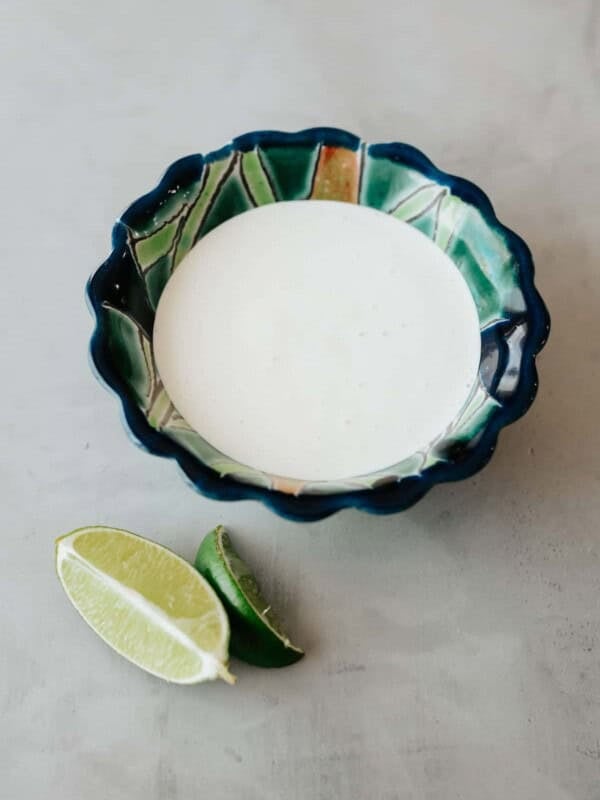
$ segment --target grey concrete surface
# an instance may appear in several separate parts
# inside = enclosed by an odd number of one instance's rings
[[[600,265],[600,2],[549,0],[378,2],[203,2],[10,0],[3,5],[0,45],[2,167],[0,469],[2,552],[0,559],[0,797],[7,800],[281,800],[598,800],[600,796]],[[164,167],[179,155],[217,147],[233,135],[254,128],[296,129],[313,124],[336,124],[372,140],[402,139],[421,147],[444,168],[472,178],[489,192],[501,218],[527,238],[537,261],[538,283],[553,316],[553,335],[540,361],[541,393],[529,415],[503,434],[493,463],[472,481],[437,489],[412,511],[383,519],[349,511],[321,523],[304,526],[281,520],[254,503],[213,503],[189,491],[173,465],[132,447],[121,427],[116,402],[90,376],[86,352],[91,321],[82,299],[85,279],[108,251],[111,222],[129,201],[152,186]],[[119,659],[88,630],[64,598],[53,571],[53,537],[81,524],[103,522],[138,530],[191,558],[201,534],[220,520],[229,525],[308,652],[303,663],[275,673],[236,664],[239,684],[181,688],[162,684]]]

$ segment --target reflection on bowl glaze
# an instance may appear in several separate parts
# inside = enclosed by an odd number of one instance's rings
[[[403,144],[365,144],[351,134],[336,129],[320,128],[295,133],[261,132],[247,134],[207,156],[192,155],[170,166],[157,188],[129,206],[113,229],[113,252],[91,279],[87,291],[97,320],[90,351],[98,374],[120,397],[129,431],[150,452],[175,458],[195,487],[209,496],[224,499],[260,498],[280,514],[298,519],[318,519],[350,505],[374,512],[394,512],[412,505],[435,483],[467,477],[488,463],[500,429],[526,412],[537,390],[535,357],[547,339],[550,318],[534,286],[531,256],[523,241],[498,221],[486,196],[474,184],[441,172],[418,150]],[[302,482],[268,474],[236,462],[212,447],[178,415],[162,386],[154,364],[151,341],[155,309],[164,286],[181,259],[199,239],[222,222],[249,209],[271,202],[307,199],[343,200],[376,208],[416,227],[450,256],[465,279],[476,303],[481,331],[482,356],[477,386],[457,419],[425,449],[386,469],[340,482]]]

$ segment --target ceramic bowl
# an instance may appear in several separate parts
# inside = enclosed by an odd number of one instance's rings
[[[214,153],[187,156],[171,165],[156,188],[131,204],[113,228],[113,251],[88,282],[88,295],[96,321],[91,343],[91,357],[99,376],[120,398],[127,427],[136,441],[153,454],[172,457],[199,492],[222,500],[257,498],[282,515],[299,520],[319,519],[347,506],[381,514],[403,510],[415,503],[436,483],[464,479],[483,467],[492,455],[500,429],[524,414],[538,390],[535,359],[550,331],[548,313],[534,285],[532,257],[523,240],[499,222],[486,195],[472,183],[438,170],[421,151],[402,143],[367,144],[348,132],[325,127],[292,133],[265,131],[244,134]],[[200,238],[229,218],[267,202],[325,199],[365,204],[413,225],[447,253],[466,280],[478,310],[481,334],[481,360],[477,384],[458,417],[440,436],[412,456],[373,473],[338,482],[306,482],[268,474],[236,462],[214,448],[177,413],[162,385],[153,360],[152,334],[155,311],[161,292],[178,263]]]

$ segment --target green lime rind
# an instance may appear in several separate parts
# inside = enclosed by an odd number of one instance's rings
[[[225,608],[229,618],[231,631],[230,653],[237,658],[253,665],[272,668],[288,666],[298,661],[305,653],[292,644],[272,608],[262,595],[258,582],[245,563],[234,550],[229,537],[223,526],[218,526],[204,538],[198,550],[194,564],[196,568],[214,589]]]

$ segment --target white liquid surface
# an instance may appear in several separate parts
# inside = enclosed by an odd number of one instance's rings
[[[424,235],[401,221],[366,207],[327,201],[299,201],[267,205],[230,219],[199,241],[178,267],[164,290],[157,310],[153,340],[157,369],[177,410],[208,442],[234,460],[275,475],[310,480],[333,480],[368,473],[392,465],[426,446],[457,416],[475,383],[480,357],[480,334],[476,309],[467,285],[452,261]]]

